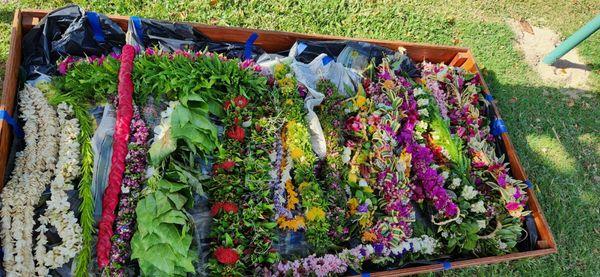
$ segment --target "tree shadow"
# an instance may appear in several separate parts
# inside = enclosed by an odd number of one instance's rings
[[[559,247],[559,255],[553,255],[531,262],[530,266],[536,267],[536,272],[585,274],[599,267],[594,252],[593,245],[599,245],[600,241],[597,235],[600,224],[600,187],[599,183],[600,147],[600,98],[597,93],[581,90],[581,97],[574,99],[565,94],[562,88],[500,83],[493,71],[487,71],[484,77],[488,83],[506,124],[512,141],[521,161],[531,180],[535,185],[535,191]]]

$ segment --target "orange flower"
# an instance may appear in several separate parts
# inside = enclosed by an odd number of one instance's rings
[[[377,237],[373,232],[367,231],[363,233],[362,237],[362,241],[365,242],[374,242],[377,238]]]
[[[289,220],[283,217],[280,217],[277,221],[278,224],[280,228],[285,230],[286,229],[290,230],[297,231],[301,228],[305,228],[305,222],[304,217],[300,216],[295,216],[294,218]]]
[[[293,184],[291,180],[288,180],[285,185],[287,194],[288,194],[287,208],[288,210],[292,210],[296,207],[294,206],[299,203],[298,194],[294,190]]]

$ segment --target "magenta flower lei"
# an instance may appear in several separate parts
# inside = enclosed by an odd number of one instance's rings
[[[476,149],[470,146],[484,140],[488,144],[493,143],[494,138],[490,133],[485,121],[479,115],[484,113],[483,107],[480,103],[480,82],[479,75],[476,75],[471,79],[466,82],[464,76],[466,73],[463,69],[434,64],[424,63],[422,72],[428,88],[432,90],[437,89],[443,89],[448,90],[452,85],[459,93],[452,98],[436,99],[438,106],[443,106],[448,108],[448,116],[450,120],[451,132],[461,138],[468,148],[468,155],[472,160],[471,166],[473,170],[480,173],[475,175],[483,175],[483,173],[488,172],[493,175],[498,186],[505,188],[507,185],[506,176],[509,176],[509,168],[501,162],[485,162],[477,157],[481,154],[481,149]],[[513,196],[518,203],[520,207],[524,207],[527,200],[527,195],[517,186],[515,186],[515,192]],[[485,183],[480,177],[476,177],[475,183],[480,184]],[[511,207],[506,209],[514,208],[516,202],[511,202]],[[440,72],[445,73],[440,77]]]
[[[146,159],[148,136],[148,130],[137,109],[135,109],[133,119],[131,123],[131,133],[128,149],[128,154],[125,161],[126,167],[122,183],[122,192],[119,198],[119,207],[115,224],[115,234],[112,238],[112,243],[110,253],[110,261],[109,266],[110,276],[125,276],[125,266],[128,262],[131,254],[130,242],[135,230],[135,210],[139,195],[142,189],[147,161]]]
[[[451,218],[457,215],[458,210],[457,206],[452,200],[444,187],[444,179],[438,171],[430,166],[435,165],[433,154],[429,148],[418,143],[417,140],[422,138],[415,138],[415,127],[419,121],[419,114],[416,100],[414,96],[414,91],[412,86],[407,80],[402,77],[398,77],[397,83],[401,84],[408,89],[400,109],[405,111],[406,116],[402,122],[402,129],[396,137],[401,144],[405,146],[406,152],[412,155],[411,163],[412,165],[411,170],[414,176],[411,185],[413,194],[412,195],[413,200],[420,202],[424,200],[432,201],[435,208],[442,215],[447,218]]]

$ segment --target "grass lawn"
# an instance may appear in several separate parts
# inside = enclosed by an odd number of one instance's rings
[[[559,254],[536,259],[515,261],[503,264],[449,271],[445,275],[520,276],[590,276],[600,274],[600,129],[600,33],[595,34],[577,48],[581,56],[593,70],[591,98],[583,97],[573,101],[560,92],[560,88],[544,84],[523,59],[523,55],[514,46],[514,34],[505,22],[505,18],[526,19],[532,24],[551,28],[564,36],[569,35],[600,12],[600,2],[593,0],[581,0],[479,1],[475,4],[470,1],[433,1],[427,0],[405,1],[312,1],[306,0],[284,1],[186,1],[166,0],[149,2],[126,0],[120,1],[93,0],[77,2],[84,8],[108,14],[132,15],[178,21],[192,21],[212,24],[382,39],[393,39],[470,47],[474,52],[501,110],[516,148],[523,164],[528,171],[559,247]],[[67,1],[28,1],[0,0],[0,77],[4,74],[4,64],[8,51],[8,40],[13,10],[18,7],[37,8],[58,8]]]

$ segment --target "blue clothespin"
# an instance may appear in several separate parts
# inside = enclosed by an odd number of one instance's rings
[[[143,42],[143,38],[144,36],[141,24],[141,18],[137,16],[134,16],[130,17],[131,22],[132,21],[135,32],[142,42]]]
[[[245,46],[244,53],[244,57],[246,60],[252,58],[252,47],[254,43],[259,36],[257,33],[252,33],[246,41]]]
[[[533,188],[533,186],[532,182],[528,179],[527,179],[523,182],[528,185],[526,186],[531,189]]]
[[[484,97],[487,101],[492,102],[494,99],[492,95],[488,93],[489,94],[485,94]]]
[[[499,118],[497,118],[492,121],[491,130],[492,134],[495,136],[499,136],[504,133],[508,133],[507,128],[503,120]]]
[[[4,120],[5,121],[12,127],[14,135],[19,138],[20,138],[24,137],[24,133],[21,127],[19,126],[14,118],[8,114],[8,112],[4,110],[0,110],[0,120]]]
[[[326,65],[332,61],[333,61],[333,58],[329,57],[330,56],[327,56],[323,57],[322,61],[323,65]]]
[[[91,25],[94,36],[94,39],[98,42],[105,42],[105,37],[103,32],[102,29],[98,14],[96,12],[88,11],[86,14],[89,24]]]

